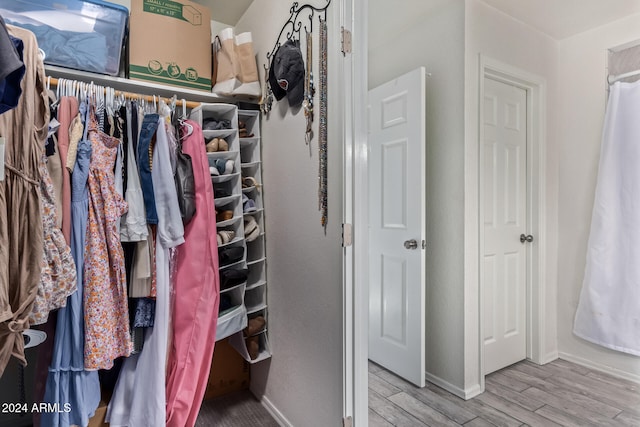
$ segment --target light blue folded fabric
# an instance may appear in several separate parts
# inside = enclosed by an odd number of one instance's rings
[[[44,25],[37,25],[21,23],[14,24],[31,31],[36,35],[39,47],[45,52],[45,63],[63,66],[92,72],[105,73],[108,65],[108,47],[105,35],[95,32],[76,32],[60,30]]]

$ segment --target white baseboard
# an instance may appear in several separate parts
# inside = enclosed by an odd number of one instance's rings
[[[640,375],[635,374],[624,371],[602,364],[571,354],[563,352],[558,353],[559,358],[592,369],[603,372],[616,377],[640,383]]]
[[[463,399],[467,400],[479,395],[482,391],[480,384],[473,385],[473,386],[467,389],[463,389],[452,384],[440,378],[429,373],[425,373],[426,380]]]
[[[559,358],[559,354],[557,350],[554,350],[546,355],[543,360],[542,363],[543,365],[553,361]]]
[[[293,424],[287,420],[287,419],[280,411],[267,397],[263,396],[260,400],[260,402],[278,423],[282,427],[293,427]]]

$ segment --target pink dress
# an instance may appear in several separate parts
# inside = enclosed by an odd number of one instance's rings
[[[208,381],[215,342],[219,304],[219,294],[218,259],[213,188],[201,128],[197,123],[187,120],[193,128],[193,132],[183,143],[183,152],[191,156],[193,167],[196,192],[196,213],[184,230],[184,244],[178,247],[176,257],[176,268],[174,278],[174,296],[172,317],[173,339],[169,352],[166,391],[167,427],[194,427]]]
[[[84,283],[85,341],[84,357],[86,370],[111,369],[115,358],[131,355],[132,345],[130,334],[124,256],[116,224],[128,209],[126,201],[117,192],[115,188],[114,166],[117,154],[118,139],[111,137],[98,130],[93,107],[89,114],[88,138],[91,142],[92,152],[88,181],[89,191],[89,213],[85,246]]]

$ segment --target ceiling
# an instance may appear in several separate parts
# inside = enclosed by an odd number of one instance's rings
[[[525,23],[530,25],[547,34],[556,40],[560,40],[636,13],[640,13],[640,0],[481,0],[486,3]]]
[[[208,6],[211,12],[211,19],[231,26],[235,26],[239,20],[252,3],[254,0],[195,0],[196,3]]]
[[[640,13],[640,0],[480,0],[487,4],[547,34],[556,40],[560,40],[619,19],[631,14]],[[390,14],[388,1],[372,0],[370,6],[375,16],[370,17],[375,21],[377,15],[387,26],[391,20],[406,23],[414,20],[423,13],[428,13],[429,9],[439,6],[443,0],[403,0],[403,8],[394,7]],[[196,2],[210,7],[212,19],[234,27],[251,4],[253,0],[196,0]],[[374,34],[385,37],[377,30]],[[379,8],[379,13],[375,13]]]
[[[487,4],[547,34],[556,40],[560,40],[619,19],[631,14],[640,13],[640,0],[480,0]],[[403,8],[393,7],[390,14],[388,1],[372,0],[370,6],[372,10],[380,9],[378,15],[381,21],[397,21],[406,23],[413,20],[433,7],[437,7],[443,0],[403,0]],[[210,8],[212,19],[234,27],[251,4],[254,0],[195,0],[201,4],[206,5]],[[383,36],[380,32],[374,32]]]
[[[533,27],[557,40],[561,40],[566,38],[636,13],[640,13],[640,0],[479,0]],[[388,31],[399,26],[409,27],[418,23],[422,16],[434,12],[437,8],[444,7],[450,0],[401,0],[402,7],[394,7],[390,9],[389,2],[385,0],[369,0],[369,48],[374,47],[381,43],[389,36]],[[397,2],[394,6],[401,4]]]

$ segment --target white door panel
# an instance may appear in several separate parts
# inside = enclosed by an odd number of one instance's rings
[[[425,386],[425,305],[424,252],[422,242],[424,238],[425,206],[424,200],[425,128],[425,70],[420,68],[369,91],[370,110],[369,125],[369,152],[370,280],[369,358],[393,372],[419,386]],[[405,248],[405,242],[415,241],[418,246],[414,249]]]
[[[483,272],[482,282],[483,308],[484,359],[485,375],[526,358],[526,253],[528,243],[522,244],[519,235],[527,233],[526,203],[527,199],[526,166],[527,138],[526,119],[527,97],[526,90],[485,77],[484,85],[485,95],[483,104],[484,122],[483,148],[484,152],[482,197],[484,219]]]

